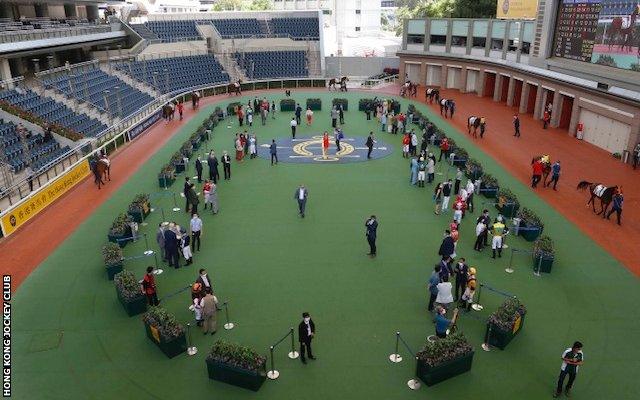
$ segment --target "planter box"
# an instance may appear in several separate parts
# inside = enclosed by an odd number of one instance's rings
[[[520,228],[518,234],[523,237],[526,241],[531,242],[535,241],[541,234],[543,229],[537,226],[527,225],[523,222],[520,222]]]
[[[159,347],[162,352],[169,358],[172,358],[184,352],[186,352],[187,348],[185,334],[182,335],[169,341],[165,341],[157,330],[153,327],[146,324],[145,323],[145,327],[148,338]]]
[[[335,108],[338,109],[340,104],[341,105],[343,106],[343,111],[348,111],[348,101],[346,102],[332,102],[332,105],[337,107]]]
[[[123,270],[123,266],[122,262],[117,264],[109,265],[105,266],[106,271],[108,276],[108,280],[112,281],[113,280],[115,275]]]
[[[128,242],[132,241],[131,236],[131,230],[128,226],[126,233],[122,235],[113,235],[109,233],[108,236],[108,241],[114,243],[118,244],[121,248],[124,248]],[[125,240],[120,240],[125,238],[129,238]]]
[[[512,204],[510,204],[503,206],[496,204],[496,208],[499,210],[502,215],[508,218],[515,216],[519,206]]]
[[[177,163],[179,164],[174,164],[175,170],[176,173],[180,173],[185,171],[185,164],[183,163]]]
[[[534,271],[549,273],[551,272],[552,267],[555,257],[553,256],[533,255],[533,267]]]
[[[130,210],[128,211],[128,215],[130,215],[134,221],[138,223],[142,223],[150,213],[150,205],[149,203],[145,203],[142,208],[135,211]]]
[[[167,178],[159,177],[158,180],[159,186],[162,188],[167,188],[171,186],[174,183],[175,179],[176,178]]]
[[[191,142],[193,149],[193,150],[197,150],[200,146],[200,141],[198,140],[192,140]]]
[[[306,106],[312,110],[313,111],[320,111],[322,106],[322,102],[320,101],[311,101],[311,99],[307,99],[306,104]]]
[[[296,105],[295,101],[290,102],[288,101],[281,101],[280,104],[280,111],[283,112],[294,112],[296,107]]]
[[[483,173],[482,169],[476,169],[469,173],[465,171],[465,176],[470,179],[474,181],[479,179],[482,177]]]
[[[118,299],[129,316],[133,316],[141,314],[147,311],[147,298],[142,294],[138,297],[134,299],[130,300],[125,300],[121,295],[116,288],[117,295]]]
[[[455,159],[454,157],[453,164],[453,165],[462,168],[460,169],[464,169],[466,164],[467,159]]]
[[[255,371],[249,371],[234,366],[219,362],[210,360],[206,360],[207,369],[209,378],[215,380],[254,391],[258,391],[266,379],[266,374],[265,370]]]
[[[524,324],[525,315],[521,315],[520,321],[515,324],[512,331],[505,331],[499,328],[494,325],[492,325],[491,329],[491,333],[488,337],[488,343],[492,346],[494,346],[502,350],[505,348],[522,329]],[[485,337],[488,333],[489,327],[491,324],[487,323]]]
[[[360,99],[358,105],[358,110],[361,111],[366,111],[367,106],[372,102],[370,101],[364,101],[364,99]],[[375,112],[374,108],[373,110],[372,108],[372,112]]]
[[[480,192],[484,197],[489,198],[496,198],[499,187],[488,187],[481,183],[480,188]]]
[[[462,357],[444,363],[437,366],[431,367],[418,360],[416,370],[416,376],[428,386],[432,386],[438,383],[471,370],[474,352],[471,353]]]

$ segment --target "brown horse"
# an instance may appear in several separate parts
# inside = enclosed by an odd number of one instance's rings
[[[596,198],[600,199],[601,205],[601,210],[596,214],[598,215],[602,214],[604,219],[606,216],[606,212],[608,207],[612,200],[613,196],[618,190],[618,186],[606,187],[599,183],[594,183],[586,181],[581,181],[577,186],[577,190],[583,190],[589,188],[590,198],[587,204],[587,208],[591,204],[593,207],[593,212],[596,213],[595,205],[595,200]]]
[[[337,78],[333,78],[329,80],[328,87],[329,92],[333,87],[333,91],[337,91],[336,84],[340,84],[340,91],[347,91],[346,84],[349,80],[348,77],[344,76],[339,80],[339,82]]]
[[[629,17],[629,24],[627,27],[623,27],[623,17],[613,17],[608,33],[609,37],[609,51],[615,44],[619,44],[621,51],[624,51],[625,45],[629,47],[629,51],[631,51],[636,27],[636,20],[640,12],[640,4],[637,4],[633,10]]]
[[[228,94],[230,97],[233,93],[237,96],[241,95],[241,85],[242,81],[239,79],[235,82],[233,82],[228,85]]]
[[[102,185],[106,185],[103,179],[110,181],[110,165],[107,160],[99,159],[93,163],[92,171],[94,174],[94,184],[95,182],[100,190]]]

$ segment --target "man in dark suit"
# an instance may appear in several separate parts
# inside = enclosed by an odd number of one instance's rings
[[[209,172],[209,176],[215,185],[216,185],[219,178],[218,163],[219,165],[218,160],[213,150],[209,152],[209,154],[207,162],[208,164]]]
[[[294,194],[294,199],[296,199],[298,203],[299,211],[299,215],[303,218],[305,217],[305,213],[306,203],[308,196],[308,191],[305,187],[304,185],[300,185],[296,190]]]
[[[199,272],[199,276],[196,281],[198,284],[199,282],[201,286],[205,292],[206,293],[213,293],[212,286],[212,282],[205,269],[200,269]]]
[[[444,259],[450,257],[454,252],[454,241],[449,230],[445,230],[445,235],[440,247],[438,254]]]
[[[224,179],[226,180],[230,180],[231,178],[231,161],[230,157],[226,151],[224,151],[223,154],[222,161],[224,173]]]
[[[164,233],[164,240],[166,256],[169,264],[169,266],[174,266],[177,270],[179,267],[179,254],[178,249],[179,241],[175,232],[174,233],[175,223],[171,223]]]
[[[187,175],[187,177],[185,177],[185,181],[183,190],[183,194],[185,198],[186,203],[185,206],[185,212],[190,212],[190,200],[188,195],[190,187],[191,187],[190,179]]]
[[[368,159],[372,158],[371,157],[371,154],[373,150],[373,147],[375,143],[375,139],[373,133],[374,132],[370,132],[369,136],[368,136],[365,144],[368,149],[367,158]]]
[[[200,156],[198,156],[195,163],[195,170],[196,168],[198,182],[201,183],[202,181],[202,175],[203,169],[202,160],[201,162]]]
[[[305,349],[308,354],[309,359],[313,360],[317,359],[312,355],[311,341],[315,335],[315,325],[313,321],[312,321],[308,312],[304,312],[302,315],[303,319],[300,323],[298,329],[299,338],[300,346],[300,355],[302,363],[306,364]]]
[[[373,215],[368,219],[367,219],[365,223],[366,231],[366,236],[370,247],[370,251],[367,255],[374,257],[376,256],[377,250],[376,244],[377,232],[378,223],[375,215]]]

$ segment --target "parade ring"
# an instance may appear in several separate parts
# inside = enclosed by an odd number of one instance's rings
[[[303,163],[346,163],[368,161],[367,157],[368,149],[365,144],[367,139],[366,136],[349,137],[345,138],[340,141],[341,150],[337,151],[335,141],[331,138],[327,154],[323,157],[322,150],[322,135],[316,135],[309,137],[302,137],[294,139],[288,138],[284,138],[276,139],[278,162]],[[370,159],[380,159],[392,153],[392,147],[378,139],[376,139]],[[261,158],[270,159],[270,143],[266,143],[259,145],[258,154]]]

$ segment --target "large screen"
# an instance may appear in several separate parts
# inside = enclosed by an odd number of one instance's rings
[[[554,56],[625,69],[632,69],[640,72],[640,0],[561,0],[557,20],[553,52]]]

